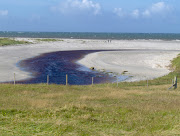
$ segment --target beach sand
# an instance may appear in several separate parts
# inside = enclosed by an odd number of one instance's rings
[[[31,78],[31,73],[25,72],[16,65],[19,61],[34,57],[44,53],[59,51],[72,50],[104,50],[119,49],[123,51],[108,51],[93,53],[86,56],[77,62],[88,67],[94,67],[98,70],[104,69],[105,71],[114,72],[121,74],[124,71],[129,71],[125,74],[132,76],[134,76],[126,81],[136,81],[156,78],[165,75],[169,73],[170,71],[168,66],[170,65],[170,61],[178,55],[180,51],[180,41],[171,41],[149,40],[130,40],[132,41],[124,40],[113,40],[110,44],[105,40],[97,40],[67,39],[63,39],[63,41],[49,42],[36,42],[36,40],[29,38],[15,38],[18,40],[24,40],[34,42],[34,44],[13,46],[0,47],[0,62],[1,60],[0,67],[0,82],[12,81],[14,73],[16,73],[16,80],[21,80]]]

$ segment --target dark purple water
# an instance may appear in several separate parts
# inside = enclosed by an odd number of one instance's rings
[[[76,51],[62,51],[50,53],[43,54],[43,55],[32,58],[19,62],[18,65],[22,70],[27,71],[32,73],[32,78],[27,80],[17,82],[19,83],[26,84],[42,83],[46,83],[47,81],[47,75],[49,75],[49,83],[52,84],[65,84],[66,82],[66,74],[68,74],[68,83],[71,85],[87,85],[92,83],[92,77],[94,77],[94,83],[96,84],[110,82],[111,82],[117,79],[116,78],[105,73],[101,72],[94,71],[79,64],[75,63],[78,60],[90,53],[102,51],[103,50],[96,50],[92,51],[86,50],[80,50]],[[91,66],[94,67],[96,66]]]

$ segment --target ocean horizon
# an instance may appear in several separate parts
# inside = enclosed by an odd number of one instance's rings
[[[13,38],[11,37],[29,38],[56,38],[73,39],[103,39],[120,40],[180,40],[180,34],[178,33],[119,33],[93,32],[33,32],[9,31],[0,31],[0,37],[6,37]]]

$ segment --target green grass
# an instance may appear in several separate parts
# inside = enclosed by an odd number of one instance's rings
[[[70,86],[50,85],[48,86],[43,84],[35,85],[8,85],[4,84],[0,86],[0,134],[3,135],[71,135],[100,135],[138,135],[136,136],[143,135],[147,136],[150,135],[176,135],[180,134],[180,112],[179,108],[180,100],[180,91],[179,87],[176,91],[167,91],[168,85],[150,86],[149,88],[140,86],[141,87],[116,87],[111,84],[107,84],[94,86]]]
[[[36,39],[37,41],[46,42],[53,42],[58,41],[62,41],[64,40],[56,39]]]
[[[31,42],[23,41],[19,41],[8,38],[0,38],[0,46],[14,45],[21,44],[28,44]]]

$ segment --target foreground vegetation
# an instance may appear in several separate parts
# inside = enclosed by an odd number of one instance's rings
[[[146,86],[127,87],[121,86],[117,87],[111,84],[98,85],[94,86],[73,86],[45,85],[42,84],[38,85],[0,85],[0,134],[3,135],[71,135],[137,135],[180,135],[180,112],[179,108],[180,100],[180,89],[169,91],[166,89],[171,85],[162,85],[146,87]]]
[[[25,41],[19,41],[9,38],[0,38],[0,46],[14,45],[21,44],[28,44],[31,42]]]

